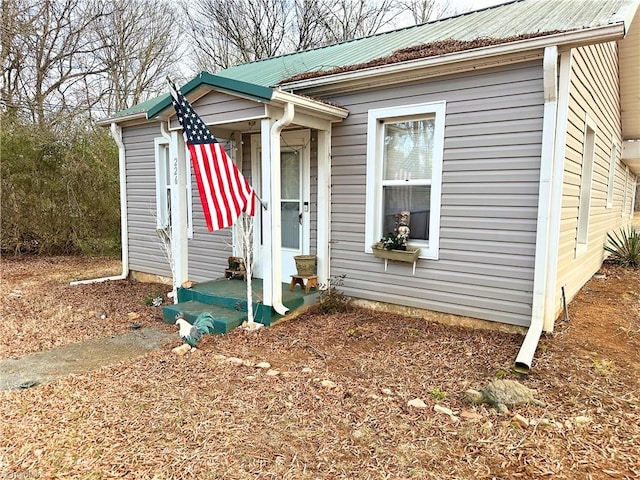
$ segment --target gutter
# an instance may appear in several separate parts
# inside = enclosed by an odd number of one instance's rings
[[[122,123],[133,120],[146,120],[146,113],[147,112],[143,111],[119,117],[112,117],[97,121],[96,120],[96,125],[101,126],[113,125],[116,121],[118,123]]]
[[[119,165],[120,193],[121,229],[121,252],[122,272],[120,275],[70,282],[70,286],[96,283],[113,280],[122,280],[127,278],[129,274],[128,239],[128,228],[127,207],[126,184],[125,147],[122,138],[122,129],[115,123],[111,123],[110,128],[110,132],[118,147]]]
[[[557,74],[558,54],[557,46],[545,47],[543,63],[543,86],[545,102],[544,107],[542,145],[540,169],[540,176],[536,240],[531,323],[516,359],[514,369],[525,373],[530,370],[532,362],[543,328],[545,313],[545,302],[547,295],[547,282],[548,262],[550,255],[549,237],[551,233],[550,223],[552,204],[552,191],[555,143],[558,96],[558,78]]]
[[[497,56],[508,55],[524,55],[546,47],[560,47],[569,48],[575,46],[621,40],[625,34],[625,26],[623,21],[615,24],[577,30],[508,43],[408,61],[323,76],[280,84],[281,89],[289,91],[310,90],[310,93],[316,94],[346,91],[344,83],[351,82],[379,86],[394,83],[393,80],[381,80],[381,76],[396,74],[402,74],[403,81],[411,77],[411,70],[436,69],[440,67],[449,67],[442,74],[451,73],[452,65],[475,60],[483,61],[483,65],[495,65],[490,59]],[[476,69],[477,66],[472,65],[466,68],[458,67],[457,71]]]
[[[293,103],[296,107],[311,110],[313,111],[314,115],[325,115],[342,119],[346,118],[349,114],[349,110],[344,107],[318,100],[314,98],[307,97],[279,90],[274,90],[272,100],[285,103]]]
[[[294,115],[294,104],[289,102],[284,105],[284,113],[282,117],[273,124],[270,131],[271,165],[271,187],[270,191],[271,221],[272,230],[271,235],[271,247],[272,269],[271,273],[272,291],[272,306],[278,314],[285,315],[289,310],[282,304],[282,265],[281,242],[281,184],[280,135],[283,129],[293,121]]]

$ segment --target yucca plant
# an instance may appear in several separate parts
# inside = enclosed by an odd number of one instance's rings
[[[626,229],[622,229],[618,232],[607,233],[607,238],[608,242],[605,246],[605,251],[609,253],[609,259],[615,263],[625,266],[636,268],[640,266],[640,232],[632,227]]]

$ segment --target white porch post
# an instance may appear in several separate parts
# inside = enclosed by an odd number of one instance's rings
[[[186,173],[185,146],[181,131],[172,131],[170,134],[171,138],[169,146],[171,167],[171,246],[175,269],[173,278],[174,288],[180,287],[188,278],[188,260],[187,227]],[[178,302],[176,297],[173,302]]]
[[[274,310],[281,315],[287,314],[288,309],[282,304],[282,254],[281,250],[282,242],[281,209],[281,175],[280,136],[283,129],[292,122],[295,114],[295,106],[291,103],[286,103],[282,117],[272,124],[270,131],[270,158],[271,162],[270,177],[269,215],[271,219],[271,254],[272,262],[270,274],[272,287],[271,297]]]
[[[317,189],[317,273],[320,283],[327,284],[330,277],[330,226],[331,204],[331,124],[327,130],[318,130],[317,159],[318,166]]]
[[[266,210],[263,210],[262,222],[263,240],[262,257],[261,262],[263,275],[263,299],[264,305],[271,307],[272,305],[273,282],[271,273],[273,268],[273,250],[272,225],[273,225],[271,197],[271,137],[270,132],[273,121],[269,119],[261,120],[261,184],[262,188],[261,193],[263,200],[268,202]]]

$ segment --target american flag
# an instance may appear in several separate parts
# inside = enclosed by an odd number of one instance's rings
[[[189,150],[207,226],[210,232],[231,226],[243,211],[255,216],[255,191],[236,166],[227,155],[224,149],[201,119],[195,112],[190,104],[176,87],[174,83],[169,80],[169,89],[179,122],[183,129],[184,140]]]

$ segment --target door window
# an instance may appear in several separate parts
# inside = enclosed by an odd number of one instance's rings
[[[301,242],[301,224],[300,220],[301,208],[301,172],[300,151],[281,151],[281,190],[282,194],[281,207],[282,241],[282,247],[299,250]]]

